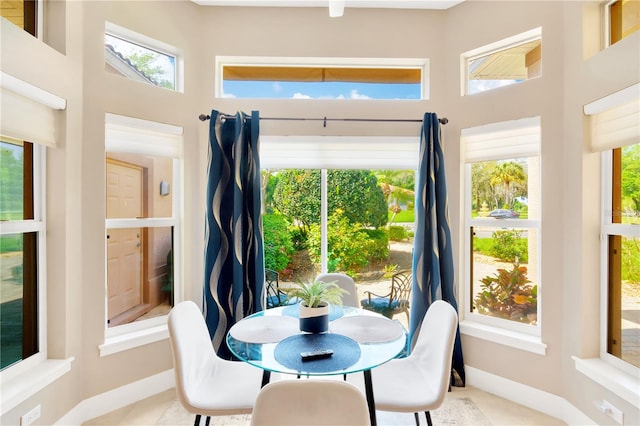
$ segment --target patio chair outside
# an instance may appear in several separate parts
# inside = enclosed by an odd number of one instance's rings
[[[265,276],[266,292],[267,292],[266,299],[266,308],[268,309],[281,306],[284,306],[288,304],[288,298],[286,294],[280,290],[279,285],[279,275],[276,271],[269,269],[265,269]]]
[[[391,281],[391,288],[389,294],[383,295],[379,295],[369,291],[363,292],[368,297],[361,300],[361,306],[365,309],[377,312],[391,319],[396,314],[404,312],[407,317],[407,321],[409,322],[410,297],[412,284],[412,270],[402,270],[393,275]]]

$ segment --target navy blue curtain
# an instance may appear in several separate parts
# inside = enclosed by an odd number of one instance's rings
[[[225,342],[226,335],[231,326],[244,317],[263,309],[264,261],[261,213],[259,147],[259,113],[253,110],[249,120],[245,113],[238,112],[234,117],[228,118],[213,109],[210,120],[205,235],[205,261],[203,303],[204,314],[211,338],[218,355],[226,359],[233,358]]]
[[[439,122],[436,113],[425,113],[421,133],[418,175],[416,186],[416,198],[415,213],[417,220],[414,241],[413,274],[410,329],[409,331],[410,347],[413,347],[416,331],[420,326],[427,310],[434,300],[444,300],[458,310],[454,292],[454,276],[453,255],[449,222],[444,156],[441,143]],[[452,367],[452,384],[464,386],[465,376],[459,328],[457,328]]]

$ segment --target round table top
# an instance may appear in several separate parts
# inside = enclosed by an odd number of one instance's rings
[[[328,335],[335,336],[318,339],[301,338],[307,333],[301,333],[295,308],[289,306],[269,309],[252,315],[236,323],[227,334],[226,342],[231,351],[238,359],[265,370],[281,373],[313,376],[347,374],[371,369],[388,361],[399,355],[406,346],[406,332],[401,324],[373,312],[353,307],[344,306],[334,310],[335,314],[330,319]],[[330,358],[308,361],[298,360],[299,353],[315,349],[331,349],[335,353]],[[317,346],[322,341],[321,347]]]

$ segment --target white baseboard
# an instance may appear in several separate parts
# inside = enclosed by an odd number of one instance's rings
[[[466,383],[469,385],[561,420],[570,425],[598,425],[563,398],[559,396],[465,365]],[[57,425],[80,425],[86,421],[103,415],[175,387],[174,373],[172,369],[87,399],[78,404],[64,416],[53,424]]]
[[[530,408],[561,420],[570,425],[598,425],[592,420],[565,399],[556,395],[474,368],[469,366],[465,366],[466,384],[503,398]]]
[[[58,425],[80,425],[84,422],[93,418],[98,417],[121,408],[175,387],[174,371],[172,369],[166,371],[95,396],[82,401],[53,424]]]

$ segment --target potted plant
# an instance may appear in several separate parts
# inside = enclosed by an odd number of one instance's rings
[[[342,305],[342,295],[349,292],[341,288],[334,282],[315,281],[310,283],[298,282],[294,286],[282,289],[287,295],[289,299],[297,299],[299,302],[299,308],[300,330],[304,332],[317,333],[328,332],[330,304],[338,305]]]

